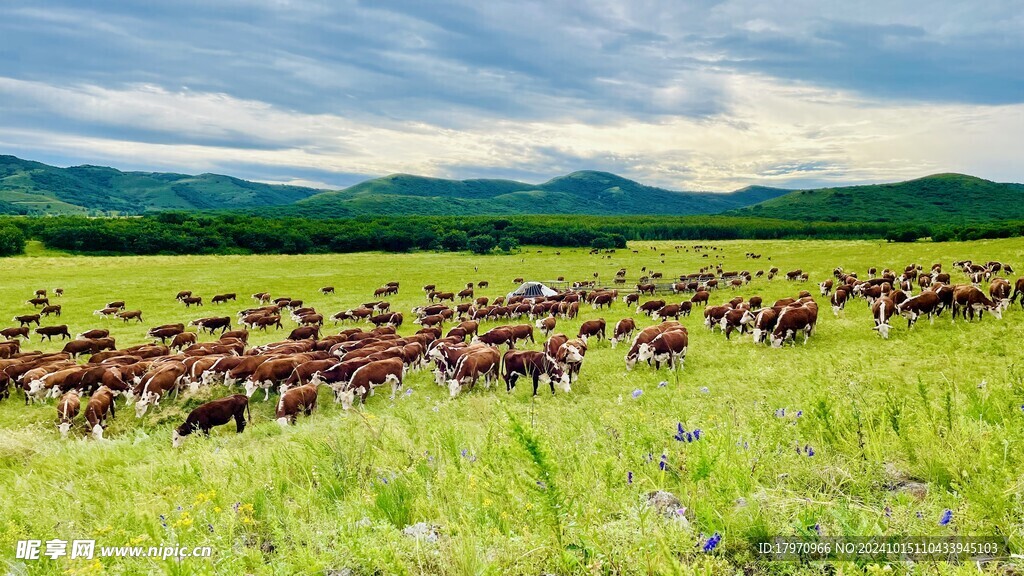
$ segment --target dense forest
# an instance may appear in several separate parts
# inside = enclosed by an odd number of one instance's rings
[[[481,253],[497,250],[512,253],[524,245],[564,247],[622,248],[627,241],[658,240],[794,239],[806,238],[841,239],[885,238],[891,241],[912,241],[930,237],[934,240],[966,240],[1024,235],[1024,221],[954,226],[871,223],[806,222],[719,216],[666,217],[662,216],[611,217],[589,216],[426,217],[330,219],[269,218],[177,212],[165,212],[149,216],[125,218],[47,217],[43,218],[9,217],[0,219],[0,256],[22,253],[26,239],[37,239],[50,248],[85,254],[158,254],[337,253],[376,250],[396,252],[416,250],[473,251]]]

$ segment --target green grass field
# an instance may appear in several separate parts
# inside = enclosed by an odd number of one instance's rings
[[[950,272],[953,259],[1002,260],[1024,270],[1024,240],[896,244],[838,241],[719,242],[709,258],[671,248],[675,243],[637,243],[605,259],[580,250],[529,249],[515,256],[419,253],[316,256],[60,257],[35,248],[36,256],[1,259],[0,314],[5,319],[32,311],[25,302],[36,288],[64,288],[62,322],[74,333],[109,325],[120,346],[142,343],[147,327],[249,308],[254,291],[302,299],[327,315],[372,300],[372,289],[394,279],[403,286],[391,307],[407,314],[403,334],[415,332],[410,309],[424,302],[424,283],[455,291],[469,281],[490,281],[477,295],[499,296],[513,289],[512,278],[584,280],[626,267],[634,279],[644,264],[668,275],[690,272],[723,256],[726,269],[802,268],[812,275],[806,284],[758,279],[741,290],[712,293],[712,305],[739,295],[761,295],[768,302],[808,288],[822,304],[817,331],[808,344],[773,349],[704,329],[700,310],[682,322],[691,330],[685,369],[675,375],[642,365],[626,373],[622,348],[593,343],[572,393],[532,397],[522,383],[513,393],[481,387],[452,401],[424,369],[406,378],[408,391],[392,401],[380,390],[363,409],[346,413],[322,390],[319,411],[283,431],[273,420],[274,399],[252,398],[254,424],[240,436],[223,426],[209,440],[191,436],[182,449],[171,449],[170,432],[195,405],[230,392],[219,387],[164,403],[140,420],[118,399],[118,413],[101,443],[86,438],[82,426],[64,441],[56,431],[54,403],[25,407],[20,393],[0,403],[0,559],[11,574],[691,574],[884,573],[871,562],[839,564],[832,573],[820,563],[763,563],[755,557],[748,542],[765,536],[822,535],[1002,535],[1024,551],[1024,312],[1016,305],[1000,320],[951,324],[948,311],[932,325],[922,320],[910,333],[898,318],[887,342],[874,333],[866,304],[858,299],[835,319],[815,286],[838,264],[865,277],[866,268],[942,262]],[[96,539],[97,546],[158,545],[214,546],[213,559],[14,560],[18,539]],[[100,320],[92,312],[115,298],[143,311],[144,325]],[[207,299],[220,292],[238,292],[239,302],[186,310],[173,296],[186,288]],[[559,321],[558,330],[574,336],[582,320],[603,316],[611,324],[628,314],[620,299],[609,312],[584,308],[577,321]],[[686,514],[666,519],[644,503],[655,489],[675,494]],[[926,574],[979,573],[977,565],[895,564],[891,570]],[[405,536],[402,529],[422,521],[437,527],[438,540]],[[697,442],[675,441],[677,424],[704,432]],[[283,339],[294,323],[279,332],[253,334],[250,344]],[[715,531],[723,538],[709,554],[701,548]],[[1011,574],[995,563],[979,567],[989,574]],[[336,295],[319,295],[324,284],[337,287]],[[952,510],[952,522],[939,525],[945,509]],[[758,261],[743,258],[749,250],[765,255]]]

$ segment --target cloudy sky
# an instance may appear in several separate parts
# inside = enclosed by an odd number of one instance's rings
[[[91,163],[139,170],[225,173],[249,179],[341,187],[369,177],[401,172],[455,178],[506,177],[538,182],[578,169],[606,170],[672,189],[727,190],[753,183],[791,186],[890,181],[949,171],[964,172],[999,181],[1024,181],[1020,139],[1024,131],[1024,8],[1022,0],[955,1],[685,0],[560,1],[298,0],[178,0],[158,3],[123,0],[8,0],[0,4],[0,152],[60,165]]]

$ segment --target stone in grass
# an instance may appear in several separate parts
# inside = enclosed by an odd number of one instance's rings
[[[923,500],[927,497],[928,491],[928,485],[918,479],[912,477],[900,470],[892,463],[885,463],[886,489],[893,492],[906,493],[918,500]]]
[[[647,493],[644,497],[646,504],[650,506],[661,515],[668,518],[677,520],[689,526],[688,511],[677,497],[671,493],[666,491],[659,490]]]
[[[420,522],[415,524],[410,525],[403,529],[403,534],[410,537],[423,540],[429,542],[436,542],[439,538],[439,527],[424,522]]]

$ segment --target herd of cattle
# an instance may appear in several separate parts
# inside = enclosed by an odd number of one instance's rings
[[[329,388],[344,410],[367,401],[377,387],[388,386],[394,399],[409,372],[432,368],[435,382],[454,398],[482,383],[488,388],[502,379],[510,393],[522,377],[532,382],[535,396],[542,384],[567,393],[578,378],[588,349],[608,340],[611,348],[628,341],[624,367],[630,371],[638,363],[682,369],[690,338],[680,320],[702,305],[705,326],[727,336],[750,333],[754,342],[780,347],[802,335],[805,344],[813,333],[818,319],[818,304],[807,289],[763,307],[761,296],[735,297],[720,305],[709,305],[712,293],[725,287],[742,288],[754,278],[779,276],[777,267],[751,274],[707,266],[670,284],[654,283],[663,276],[647,270],[634,289],[620,296],[618,287],[598,288],[588,281],[548,296],[476,296],[475,289],[487,288],[487,282],[470,283],[460,291],[442,292],[434,285],[423,286],[426,303],[411,310],[418,331],[403,337],[397,333],[405,318],[386,301],[375,300],[329,316],[334,323],[359,322],[368,323],[325,334],[325,316],[301,300],[261,293],[251,295],[258,305],[231,315],[211,316],[185,323],[161,325],[147,330],[148,343],[119,348],[107,329],[89,329],[72,339],[67,326],[40,326],[41,314],[61,315],[42,289],[27,303],[44,309],[38,314],[15,316],[19,326],[0,331],[7,340],[0,342],[0,400],[9,398],[12,385],[22,391],[26,403],[57,399],[57,428],[67,436],[80,415],[93,436],[102,439],[107,420],[115,416],[115,398],[123,397],[141,419],[150,408],[186,390],[190,392],[216,384],[245,390],[198,406],[172,434],[175,447],[194,431],[208,434],[213,427],[235,421],[238,433],[244,430],[251,396],[262,389],[266,401],[277,391],[275,419],[284,426],[315,410],[320,386]],[[817,286],[837,317],[851,299],[864,298],[880,336],[888,338],[892,316],[905,317],[910,329],[922,315],[933,321],[948,307],[953,318],[980,319],[987,311],[998,318],[1019,296],[1024,307],[1024,277],[1013,284],[998,274],[1013,272],[1005,263],[954,262],[970,282],[956,285],[938,263],[925,272],[921,265],[908,265],[901,271],[868,269],[865,280],[840,268]],[[633,313],[615,321],[610,338],[604,317],[582,321],[574,337],[558,331],[559,322],[577,318],[582,306],[609,311],[620,299]],[[296,323],[286,339],[258,346],[249,346],[250,330],[283,329],[283,317]],[[69,339],[61,352],[22,351],[34,322],[39,339]],[[142,322],[142,311],[126,310],[124,301],[115,301],[96,311],[97,316]],[[175,296],[185,307],[202,306],[202,298],[184,290]],[[374,291],[374,298],[399,294],[399,282],[390,282]],[[793,283],[807,282],[809,274],[797,269],[784,274]],[[216,306],[236,300],[236,294],[218,294],[209,301]],[[655,323],[640,329],[635,315],[648,315]],[[208,332],[215,340],[199,342],[202,332]],[[329,285],[319,291],[325,295],[335,293]],[[979,287],[988,281],[988,297]],[[499,323],[483,331],[483,323]]]

